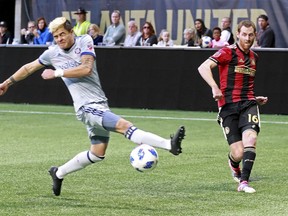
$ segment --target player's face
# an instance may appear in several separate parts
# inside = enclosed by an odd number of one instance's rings
[[[239,43],[240,48],[245,52],[248,52],[250,48],[253,44],[256,36],[256,34],[253,27],[252,26],[247,28],[248,27],[242,26],[239,33],[238,31],[237,33],[237,37],[239,40],[238,45]]]
[[[54,39],[57,45],[62,49],[67,49],[71,47],[73,45],[74,41],[74,36],[73,31],[67,31],[63,26],[53,33],[53,35]]]

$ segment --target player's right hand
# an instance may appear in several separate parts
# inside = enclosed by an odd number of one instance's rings
[[[218,86],[213,86],[212,88],[212,92],[214,100],[217,101],[221,99],[222,99],[223,95],[221,91]]]

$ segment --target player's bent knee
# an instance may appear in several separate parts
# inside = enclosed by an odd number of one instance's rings
[[[124,134],[129,128],[130,127],[133,125],[132,123],[122,118],[117,122],[116,127],[117,132],[123,133]]]
[[[255,131],[251,130],[246,130],[248,131],[245,131],[243,135],[244,135],[243,142],[244,142],[244,146],[255,146],[255,145],[257,141],[257,133]]]

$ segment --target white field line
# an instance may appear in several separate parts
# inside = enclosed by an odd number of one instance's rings
[[[195,121],[216,121],[216,119],[200,118],[182,118],[158,116],[139,116],[123,115],[119,114],[121,117],[128,118],[150,119],[155,119],[172,120],[176,120]],[[9,113],[28,114],[49,115],[75,115],[75,113],[59,112],[50,112],[32,111],[26,111],[8,110],[0,110],[0,113]],[[282,121],[284,122],[278,121],[261,121],[261,123],[274,124],[284,124],[284,125],[288,124],[288,122]]]

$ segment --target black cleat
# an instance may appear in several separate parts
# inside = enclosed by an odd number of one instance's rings
[[[180,155],[178,154],[182,153],[181,143],[184,138],[185,134],[185,128],[184,126],[180,126],[175,135],[171,135],[171,148],[170,152],[175,155]]]
[[[59,179],[56,175],[56,173],[58,169],[57,167],[51,167],[49,171],[48,171],[52,178],[53,183],[53,187],[52,189],[55,196],[59,196],[61,192],[61,188],[63,179]]]

